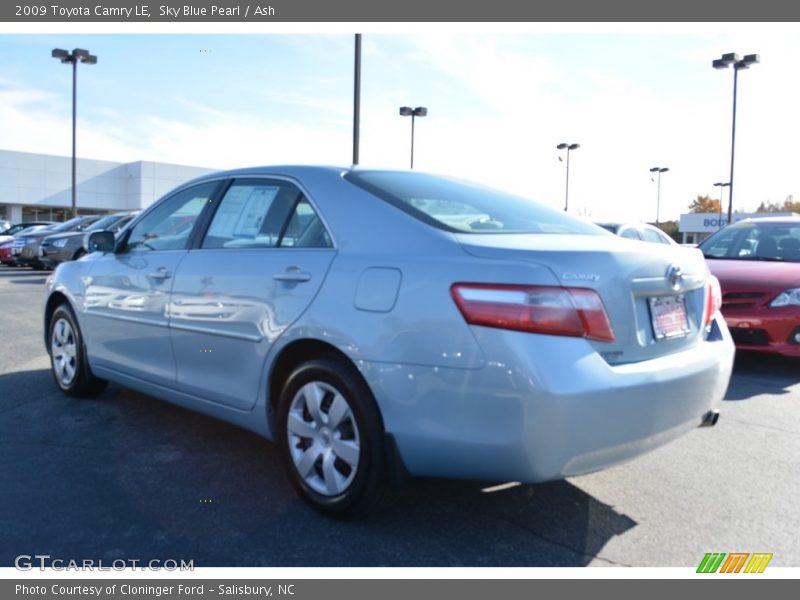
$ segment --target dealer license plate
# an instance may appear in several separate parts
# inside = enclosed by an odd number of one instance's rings
[[[686,336],[690,330],[683,296],[667,296],[661,297],[649,298],[649,303],[654,335],[656,340],[662,340]]]

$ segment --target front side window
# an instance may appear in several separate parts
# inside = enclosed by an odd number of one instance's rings
[[[389,203],[420,220],[438,228],[454,232],[487,234],[508,233],[572,234],[605,235],[603,230],[560,211],[531,200],[468,182],[422,173],[382,171],[350,171],[345,176],[346,180]]]
[[[179,250],[187,248],[190,235],[197,219],[217,186],[217,182],[210,182],[180,191],[160,204],[146,215],[132,228],[125,247],[125,252],[143,252],[157,250]]]
[[[235,181],[227,191],[212,219],[202,245],[203,249],[229,249],[295,247],[331,247],[330,238],[316,212],[298,188],[288,182],[259,179]]]

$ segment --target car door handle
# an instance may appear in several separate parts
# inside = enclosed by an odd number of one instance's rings
[[[311,274],[303,271],[296,267],[291,267],[282,273],[277,273],[272,276],[274,280],[282,282],[306,282],[312,279]]]
[[[165,268],[161,267],[156,271],[148,275],[149,278],[154,279],[162,280],[169,279],[173,274]]]

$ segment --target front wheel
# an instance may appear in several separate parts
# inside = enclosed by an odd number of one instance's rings
[[[376,504],[383,492],[385,476],[382,421],[374,399],[369,389],[353,368],[336,359],[322,358],[302,364],[288,377],[281,394],[279,412],[279,442],[285,465],[293,485],[300,495],[316,509],[331,516],[350,517],[365,513]]]
[[[86,361],[81,334],[74,313],[68,305],[62,304],[54,312],[51,318],[49,337],[51,368],[55,380],[60,389],[66,394],[72,396],[92,396],[100,393],[105,389],[107,382],[94,376],[91,371]]]

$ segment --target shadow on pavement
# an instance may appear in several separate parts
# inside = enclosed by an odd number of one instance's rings
[[[74,399],[61,395],[46,370],[6,374],[0,380],[0,396],[17,389],[12,402],[0,406],[0,514],[15,516],[0,521],[0,566],[12,566],[15,555],[41,553],[68,560],[161,559],[193,560],[196,566],[578,566],[589,563],[612,538],[634,527],[635,522],[565,481],[536,485],[523,485],[491,493],[481,492],[486,483],[417,478],[400,491],[392,492],[376,513],[359,521],[337,521],[319,515],[296,497],[284,473],[277,447],[254,434],[113,385],[97,399]]]
[[[762,394],[770,394],[779,395],[792,393],[790,388],[800,382],[800,359],[769,355],[753,352],[737,351],[732,378],[738,385],[731,385],[724,400],[733,401],[746,400]]]

